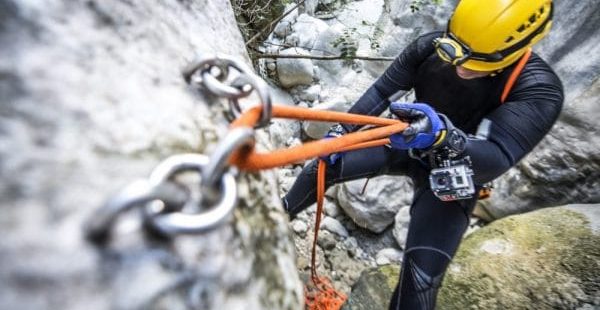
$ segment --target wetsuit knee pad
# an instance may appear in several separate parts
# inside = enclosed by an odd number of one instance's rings
[[[441,285],[445,271],[451,259],[448,254],[438,249],[425,247],[419,247],[417,248],[408,249],[405,253],[402,267],[400,280],[390,304],[390,309],[396,310],[403,309],[410,309],[427,310],[435,308],[437,293]]]

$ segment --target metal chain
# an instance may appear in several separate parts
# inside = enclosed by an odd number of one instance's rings
[[[108,200],[105,205],[96,211],[85,226],[85,235],[91,242],[104,243],[109,239],[111,230],[120,215],[125,212],[135,208],[142,209],[144,224],[151,232],[170,237],[180,234],[192,234],[206,232],[222,224],[229,216],[237,204],[238,194],[235,176],[238,172],[229,165],[228,160],[232,153],[239,148],[255,144],[253,128],[238,127],[230,131],[218,145],[210,157],[200,154],[179,154],[167,158],[154,169],[147,180],[140,180],[133,182]],[[185,68],[183,73],[185,80],[191,84],[198,85],[216,96],[228,99],[231,112],[236,116],[242,113],[238,100],[247,96],[256,91],[263,109],[258,126],[266,126],[270,122],[272,114],[272,104],[268,85],[242,62],[228,56],[203,56]],[[176,175],[192,172],[199,176],[199,184],[189,185],[176,181]],[[230,76],[231,69],[237,70],[237,77]],[[193,208],[194,213],[188,211]]]

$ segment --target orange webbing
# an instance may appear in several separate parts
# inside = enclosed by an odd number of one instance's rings
[[[389,143],[388,137],[405,129],[408,125],[397,120],[339,112],[316,110],[311,109],[278,105],[273,105],[273,116],[276,117],[346,123],[362,125],[371,125],[382,126],[367,130],[351,133],[334,139],[318,140],[290,148],[282,149],[266,153],[258,153],[252,148],[244,148],[235,152],[230,159],[230,163],[243,170],[254,171],[273,168],[299,162],[316,157],[333,153],[380,145]],[[241,126],[253,127],[259,119],[261,111],[261,107],[255,107],[244,113],[231,124],[233,128]]]
[[[346,295],[336,290],[328,279],[317,275],[316,256],[317,258],[316,248],[318,237],[318,233],[321,221],[323,209],[323,205],[325,193],[325,184],[326,162],[320,159],[318,163],[317,182],[317,207],[311,258],[311,276],[312,284],[305,285],[305,305],[307,310],[339,310],[347,298]]]
[[[501,103],[504,103],[510,91],[514,85],[519,76],[530,57],[532,52],[532,48],[528,48],[525,53],[519,61],[509,77],[506,84],[505,85],[503,92],[501,96]]]

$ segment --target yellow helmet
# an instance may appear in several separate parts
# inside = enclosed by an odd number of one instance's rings
[[[540,40],[549,32],[552,22],[553,5],[551,0],[461,0],[457,6],[448,23],[448,27],[444,36],[434,41],[438,55],[444,60],[455,65],[460,65],[468,69],[478,71],[493,71],[501,69],[510,65],[516,61],[525,53],[526,49]]]

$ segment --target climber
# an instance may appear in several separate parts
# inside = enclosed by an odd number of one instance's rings
[[[410,127],[402,133],[391,136],[391,145],[333,154],[322,158],[328,161],[326,187],[341,182],[385,174],[411,176],[414,186],[414,194],[410,212],[411,216],[400,278],[390,302],[389,309],[433,309],[442,279],[467,227],[477,199],[473,192],[504,173],[533,149],[553,126],[562,108],[563,92],[560,80],[546,62],[534,53],[529,57],[529,49],[549,32],[552,23],[553,5],[551,0],[480,1],[476,0],[461,0],[447,23],[446,30],[422,35],[409,45],[351,108],[348,112],[377,116],[389,107],[393,114],[410,123]],[[305,167],[283,201],[287,212],[293,217],[316,201],[316,165],[315,161]],[[472,180],[473,189],[465,188],[463,192],[445,188],[447,179],[436,178],[436,173],[449,166],[463,168],[458,182]],[[414,89],[417,104],[390,102],[389,97],[399,91]],[[508,94],[502,95],[511,74],[522,58],[527,61]],[[361,126],[340,124],[332,127],[327,138],[359,130]]]

